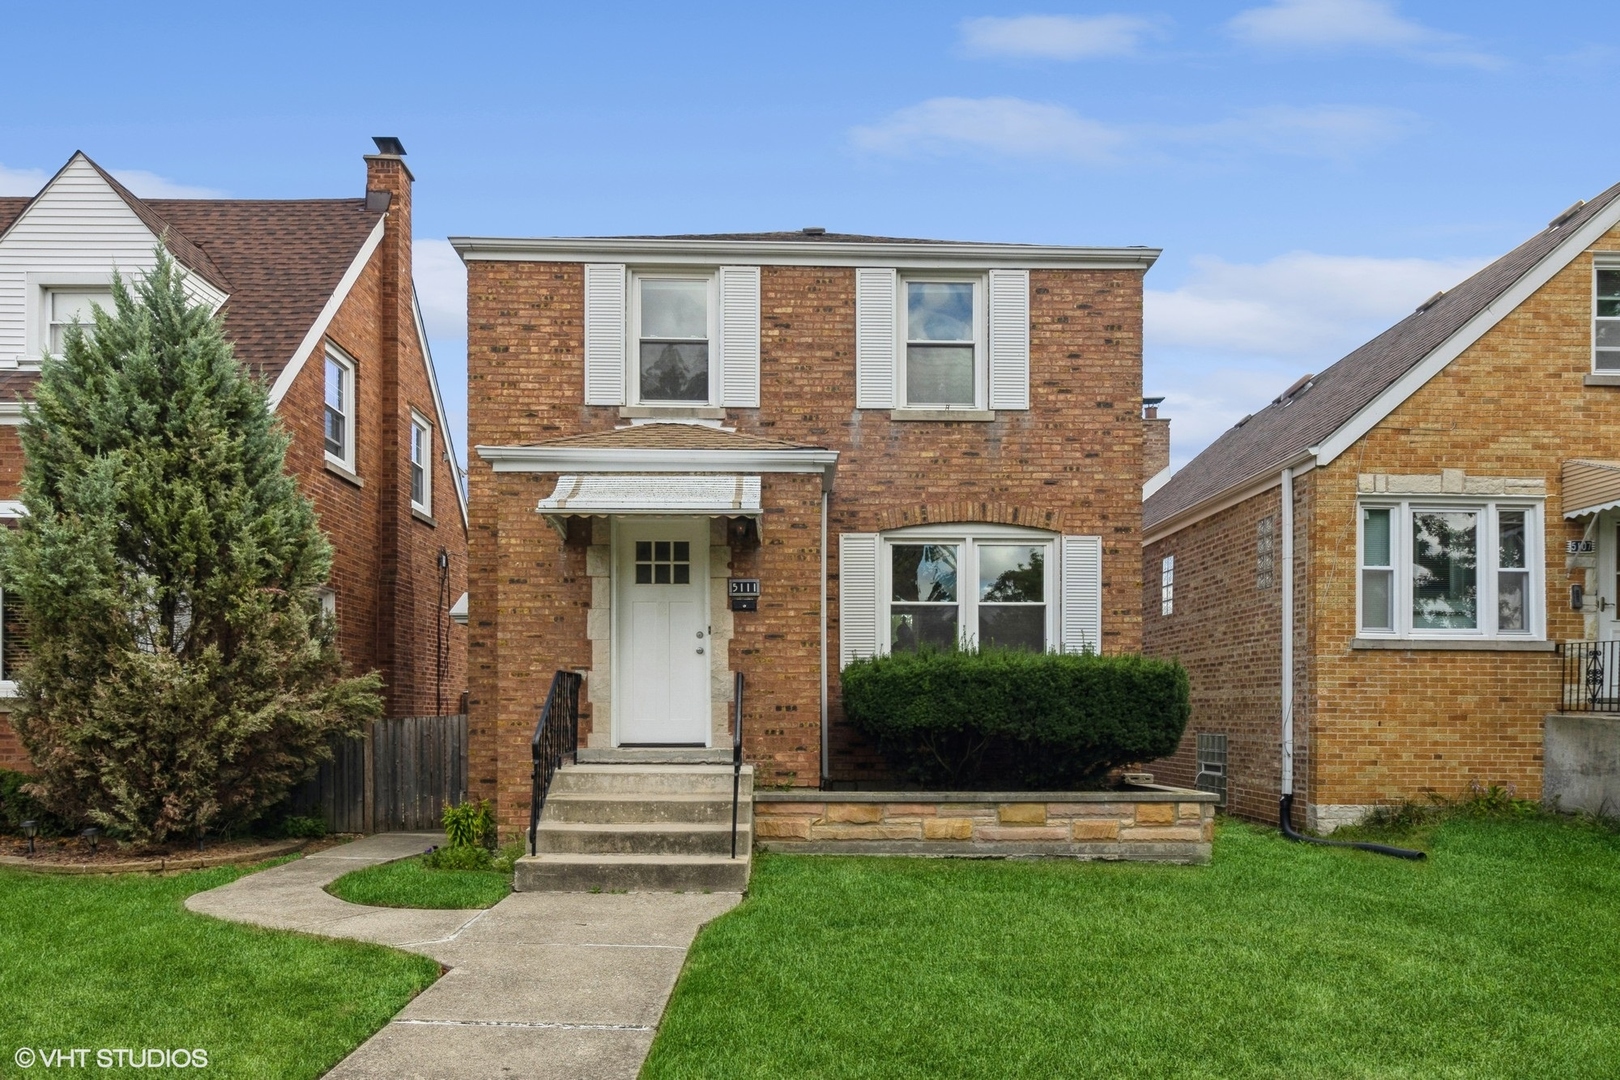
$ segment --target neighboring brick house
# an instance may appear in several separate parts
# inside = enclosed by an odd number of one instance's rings
[[[0,501],[0,515],[16,518],[23,460],[16,430],[43,356],[59,350],[63,328],[76,317],[87,319],[93,302],[109,308],[112,274],[132,275],[152,266],[159,240],[185,270],[190,295],[221,310],[236,356],[270,385],[271,406],[292,436],[287,458],[334,548],[328,603],[336,610],[342,655],[355,671],[379,670],[384,679],[387,716],[456,713],[465,687],[465,631],[448,614],[465,589],[466,507],[411,277],[411,177],[397,139],[378,139],[379,153],[366,157],[366,187],[358,198],[311,200],[141,199],[79,152],[33,198],[0,198]],[[0,768],[26,767],[26,756],[9,724],[0,723]],[[0,665],[16,663],[15,640],[2,640]],[[0,695],[13,689],[0,666]]]
[[[530,737],[555,670],[586,672],[581,741],[599,760],[634,745],[715,749],[729,759],[733,673],[743,672],[745,752],[761,785],[845,785],[882,778],[881,764],[840,718],[839,669],[845,661],[912,641],[995,640],[1044,649],[1139,649],[1142,279],[1158,251],[902,240],[804,232],[651,238],[451,239],[468,265],[471,482],[470,785],[497,800],[503,826],[522,823],[529,803]],[[757,610],[729,610],[727,578],[758,582]]]
[[[1616,637],[1616,545],[1620,498],[1620,251],[1620,185],[1559,215],[1546,229],[1319,374],[1305,379],[1228,431],[1147,500],[1144,507],[1144,645],[1150,654],[1180,658],[1191,674],[1194,711],[1179,753],[1151,767],[1167,782],[1193,783],[1203,755],[1207,783],[1224,770],[1229,809],[1248,818],[1274,819],[1284,792],[1285,759],[1302,824],[1324,831],[1359,819],[1373,806],[1465,794],[1472,783],[1512,785],[1523,798],[1543,794],[1543,719],[1561,708],[1560,640]],[[1595,541],[1595,553],[1566,555],[1566,542]],[[1575,584],[1585,588],[1584,610],[1571,609]]]

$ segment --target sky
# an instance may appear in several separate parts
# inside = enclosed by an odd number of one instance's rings
[[[1160,247],[1165,253],[1146,278],[1145,393],[1165,395],[1177,468],[1237,420],[1531,235],[1569,205],[1620,180],[1614,122],[1620,37],[1610,4],[1585,1],[1292,0],[1007,4],[985,2],[760,4],[755,3],[117,5],[86,4],[65,37],[56,7],[24,4],[7,15],[8,36],[40,45],[7,53],[8,101],[0,127],[0,194],[31,194],[78,148],[144,194],[295,198],[359,195],[372,134],[400,137],[415,175],[415,270],[450,419],[465,462],[465,279],[447,235],[548,236],[801,229],[967,240]]]

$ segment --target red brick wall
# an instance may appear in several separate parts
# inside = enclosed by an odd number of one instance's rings
[[[1141,273],[1122,271],[1036,271],[1031,274],[1031,410],[1000,413],[991,423],[892,421],[887,411],[854,409],[854,272],[850,268],[765,267],[762,271],[762,407],[728,410],[725,425],[738,431],[837,449],[841,455],[829,516],[829,691],[833,705],[832,773],[848,780],[881,773],[874,757],[837,721],[837,536],[846,531],[877,531],[920,522],[1007,522],[1104,537],[1104,645],[1109,651],[1134,650],[1140,645]],[[583,550],[568,548],[533,512],[555,477],[494,473],[475,456],[472,466],[471,732],[474,782],[501,799],[503,819],[515,824],[528,797],[528,740],[553,670],[590,663],[584,623],[590,595]],[[469,265],[470,442],[474,445],[518,445],[619,425],[618,409],[583,406],[582,268],[574,264],[474,262]],[[730,665],[748,677],[745,718],[749,758],[761,764],[760,783],[816,784],[819,774],[819,505],[795,487],[787,505],[772,504],[801,479],[767,476],[762,548],[734,553],[734,571],[767,582],[759,614],[737,614]]]
[[[17,427],[12,425],[0,425],[0,499],[12,499],[20,497],[20,488],[24,463]],[[18,737],[4,715],[0,715],[0,769],[25,770],[31,771],[31,765]],[[6,713],[7,702],[0,698],[0,713]]]

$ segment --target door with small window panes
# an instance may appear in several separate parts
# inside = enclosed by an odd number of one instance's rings
[[[616,644],[613,710],[618,745],[706,745],[709,731],[709,682],[711,645],[708,621],[708,519],[620,519],[615,532],[616,563],[613,617]]]

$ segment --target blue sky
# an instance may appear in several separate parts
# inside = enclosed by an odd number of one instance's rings
[[[1167,395],[1178,465],[1234,421],[1535,231],[1569,204],[1620,180],[1614,121],[1620,42],[1609,4],[1334,0],[1064,4],[868,3],[811,4],[445,4],[109,5],[78,18],[64,37],[57,9],[27,4],[7,15],[12,40],[38,45],[8,53],[8,108],[0,125],[0,192],[29,194],[77,148],[152,195],[205,191],[252,198],[358,194],[370,134],[400,136],[416,176],[417,275],[454,426],[465,429],[464,326],[459,265],[441,239],[450,234],[560,235],[802,228],[961,239],[1161,246],[1166,252],[1147,280],[1146,390]]]

